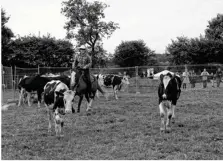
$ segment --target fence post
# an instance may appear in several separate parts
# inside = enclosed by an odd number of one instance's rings
[[[141,93],[138,91],[138,66],[135,66],[136,78],[136,94],[137,94]]]
[[[4,78],[4,73],[5,73],[3,65],[2,66],[2,84],[5,84],[4,81],[5,83]],[[1,94],[2,95],[1,99],[2,105],[4,103],[3,98],[4,100],[3,93],[4,91],[5,93],[5,89],[4,86]]]
[[[14,86],[14,92],[13,90],[14,97],[14,101],[15,99],[15,91],[16,93],[15,87],[17,74],[16,70],[16,66],[15,65],[14,72],[14,83],[15,81]]]
[[[11,65],[11,72],[12,84],[13,98],[15,101],[15,89],[14,91],[15,87],[15,82],[13,78],[13,69]]]

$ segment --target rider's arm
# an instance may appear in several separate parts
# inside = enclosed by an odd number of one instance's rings
[[[87,61],[88,62],[84,67],[84,69],[86,69],[90,68],[92,64],[92,60],[90,56],[86,57],[88,58]]]
[[[76,68],[77,64],[77,53],[74,57],[74,60],[72,64],[72,68]]]

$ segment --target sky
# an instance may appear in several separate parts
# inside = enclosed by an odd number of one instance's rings
[[[112,21],[119,24],[120,29],[116,30],[109,39],[103,39],[104,49],[113,54],[115,49],[122,41],[140,40],[139,39],[143,40],[149,48],[157,53],[164,53],[168,44],[171,44],[171,40],[176,40],[177,37],[181,36],[185,36],[189,38],[199,37],[200,35],[204,35],[204,32],[208,25],[208,21],[217,16],[218,12],[222,14],[223,0],[98,0],[104,2],[110,6],[110,7],[105,10],[106,21]],[[40,36],[50,34],[59,39],[65,38],[66,34],[66,30],[63,28],[67,19],[61,14],[62,0],[1,0],[1,6],[6,12],[10,19],[7,25],[17,35],[24,36],[29,34],[38,36],[40,33]],[[92,1],[94,0],[87,0]]]

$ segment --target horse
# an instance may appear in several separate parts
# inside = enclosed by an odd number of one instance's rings
[[[101,88],[98,83],[98,80],[94,75],[90,75],[92,86],[91,91],[93,95],[93,97],[90,97],[89,93],[87,89],[87,84],[84,75],[83,70],[82,73],[79,77],[76,71],[78,70],[76,69],[71,71],[71,79],[70,88],[72,89],[73,86],[75,82],[75,80],[76,76],[78,81],[77,83],[75,92],[75,96],[74,97],[78,95],[79,97],[79,99],[77,111],[78,113],[80,112],[80,108],[84,95],[87,101],[87,107],[86,112],[91,111],[92,108],[91,108],[93,100],[96,94],[96,91],[99,90],[105,97],[107,101],[107,95]],[[81,70],[80,68],[79,70]]]

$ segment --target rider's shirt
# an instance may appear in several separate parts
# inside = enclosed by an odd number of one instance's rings
[[[75,67],[85,68],[84,67],[87,69],[89,69],[91,67],[92,63],[91,57],[90,56],[86,54],[86,55],[78,53],[79,54],[76,54],[74,59]]]

